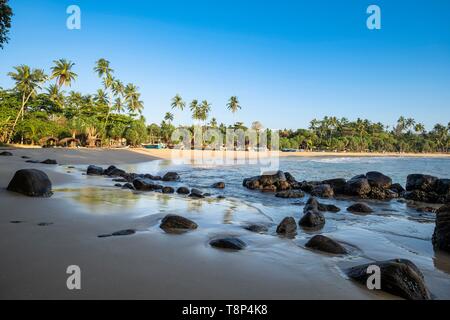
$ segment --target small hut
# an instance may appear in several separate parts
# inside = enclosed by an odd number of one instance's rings
[[[58,143],[58,138],[54,137],[45,137],[41,139],[40,138],[39,142],[42,147],[46,148],[51,147],[55,147]]]
[[[68,137],[70,138],[65,138],[60,140],[59,143],[60,146],[65,147],[69,147],[74,148],[80,145],[80,140],[72,137]]]

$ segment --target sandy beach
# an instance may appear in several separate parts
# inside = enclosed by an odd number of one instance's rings
[[[107,165],[129,165],[170,158],[171,152],[166,150],[148,150],[39,149],[10,149],[13,157],[0,157],[0,229],[3,239],[0,244],[2,271],[0,278],[0,299],[387,299],[398,298],[382,292],[370,291],[345,277],[341,269],[354,263],[307,250],[297,242],[269,235],[256,234],[242,229],[239,224],[239,209],[231,200],[215,201],[193,200],[176,196],[132,194],[129,190],[113,189],[112,184],[102,177],[87,177],[84,173],[88,164]],[[54,195],[49,198],[32,198],[9,192],[6,188],[15,171],[23,168],[37,168],[47,173],[53,184]],[[159,220],[168,213],[177,213],[195,221],[200,225],[197,230],[183,234],[166,234],[159,227]],[[241,236],[250,246],[241,252],[226,252],[212,248],[207,244],[211,238],[223,234]],[[68,290],[66,286],[66,268],[70,265],[79,265],[82,275],[82,290]],[[443,287],[439,278],[429,277],[435,295],[445,296],[449,283],[447,276],[442,275]],[[137,234],[121,237],[98,238],[99,235],[129,228],[137,229]],[[34,160],[56,159],[59,165],[26,163],[22,156],[27,156]],[[244,219],[261,219],[252,208],[242,207]],[[372,250],[374,255],[391,249],[381,242]],[[225,223],[223,213],[231,207],[233,211],[231,221]],[[115,204],[123,198],[130,203],[142,203],[139,207]],[[362,235],[355,233],[351,236],[358,240]]]
[[[71,206],[67,201],[56,196],[49,198],[31,198],[6,191],[6,187],[16,170],[23,168],[39,168],[49,175],[56,195],[59,188],[77,179],[67,166],[95,163],[118,164],[152,160],[156,158],[125,150],[14,149],[14,157],[0,157],[0,227],[3,239],[0,245],[2,256],[2,272],[0,278],[0,299],[98,299],[102,298],[139,299],[323,299],[331,298],[346,299],[384,298],[390,295],[369,292],[343,277],[328,259],[299,248],[288,241],[280,240],[278,244],[292,263],[284,264],[264,257],[264,248],[256,248],[236,253],[226,253],[207,247],[206,242],[210,232],[198,217],[187,216],[200,221],[199,231],[181,235],[169,235],[162,232],[157,225],[162,213],[149,211],[147,216],[135,217],[132,212],[119,214],[101,215],[91,214],[88,209],[78,206]],[[82,290],[69,291],[66,287],[66,267],[74,264],[79,265],[82,271]],[[142,231],[132,236],[101,239],[96,235],[132,227]],[[50,165],[25,163],[21,156],[28,156],[34,159],[55,158],[61,164],[58,169]],[[45,226],[38,226],[43,222],[53,224]],[[21,223],[13,223],[9,221],[24,221]],[[251,238],[259,235],[246,236]]]

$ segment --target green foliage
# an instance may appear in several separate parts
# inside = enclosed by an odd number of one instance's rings
[[[11,27],[11,18],[13,14],[11,7],[8,4],[8,0],[0,0],[0,49],[3,49],[3,45],[9,41],[8,34]]]

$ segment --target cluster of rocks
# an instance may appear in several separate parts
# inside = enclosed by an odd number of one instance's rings
[[[244,179],[242,184],[247,188],[253,190],[259,190],[263,192],[276,192],[276,197],[289,198],[299,198],[303,196],[305,191],[313,196],[324,198],[331,198],[337,196],[355,196],[361,198],[377,199],[382,200],[396,198],[402,195],[404,190],[400,184],[392,184],[391,178],[379,172],[372,171],[365,174],[356,176],[347,181],[342,178],[331,179],[320,181],[307,181],[299,182],[288,172],[279,171],[271,174],[265,174]]]
[[[406,188],[406,192],[404,192],[403,197],[408,200],[412,200],[421,202],[434,203],[450,203],[450,179],[440,179],[434,176],[427,175],[421,174],[412,174],[407,176]]]

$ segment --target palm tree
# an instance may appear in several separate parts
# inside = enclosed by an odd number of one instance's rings
[[[192,118],[195,120],[201,120],[202,116],[201,115],[201,109],[198,103],[198,100],[194,99],[190,104],[190,110],[192,113]]]
[[[421,123],[416,123],[414,127],[414,131],[417,133],[423,134],[425,131],[425,126]]]
[[[22,96],[22,101],[20,109],[17,115],[10,132],[8,136],[7,142],[9,143],[16,126],[19,118],[22,116],[22,121],[25,111],[26,105],[31,97],[35,96],[38,89],[41,89],[41,85],[46,81],[47,77],[42,69],[32,69],[28,66],[24,65],[14,67],[15,72],[11,72],[7,74],[15,81],[15,88]]]
[[[177,109],[177,107],[180,111],[184,111],[183,110],[185,106],[185,103],[182,98],[179,94],[177,94],[172,98],[172,102],[171,105],[172,109]]]
[[[55,65],[51,68],[51,74],[50,79],[56,79],[56,84],[61,88],[63,85],[71,87],[72,81],[75,81],[77,77],[77,74],[72,71],[72,68],[75,64],[72,62],[64,59],[61,59],[53,61]]]
[[[208,119],[210,111],[211,111],[211,105],[207,100],[203,100],[200,107],[200,112],[201,118],[199,119],[205,121]]]
[[[167,111],[164,117],[164,120],[168,122],[170,125],[171,123],[174,119],[174,115],[172,113],[168,112]]]
[[[210,126],[213,128],[217,128],[217,122],[216,118],[213,117],[210,122]]]
[[[61,91],[59,86],[54,84],[52,84],[46,89],[47,91],[47,95],[50,101],[52,102],[60,108],[63,108],[64,102],[64,95],[63,91]]]
[[[227,108],[234,114],[236,113],[238,109],[241,109],[241,107],[239,103],[238,98],[235,96],[231,96],[227,104]]]
[[[100,89],[98,89],[96,94],[94,96],[94,102],[101,106],[108,106],[110,101],[109,102],[109,98],[107,94],[104,90]]]
[[[120,114],[122,112],[125,110],[125,105],[122,98],[121,97],[117,97],[114,102],[113,107],[112,105],[112,110]]]
[[[94,71],[97,73],[100,78],[102,78],[106,75],[110,75],[114,72],[113,69],[110,68],[110,62],[102,58],[96,62],[96,66],[94,67]]]
[[[125,87],[124,92],[125,101],[126,101],[128,109],[131,113],[137,113],[135,112],[141,113],[143,108],[143,103],[140,99],[140,93],[138,92],[138,88],[133,84],[130,83]]]

